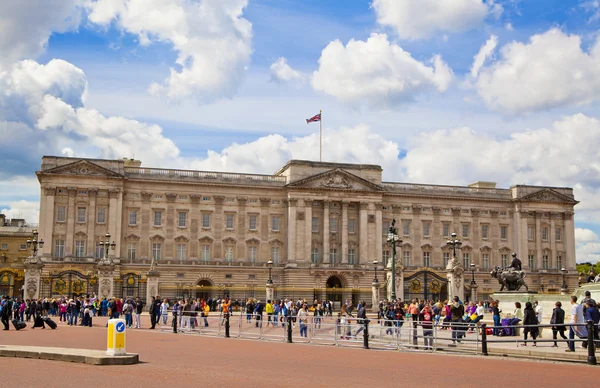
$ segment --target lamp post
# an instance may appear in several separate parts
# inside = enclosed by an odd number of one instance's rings
[[[447,241],[447,245],[452,247],[453,251],[453,257],[456,258],[456,249],[460,249],[462,244],[462,242],[457,237],[456,233],[452,233],[451,235],[451,239]]]
[[[392,286],[391,299],[394,300],[396,299],[396,246],[402,243],[402,241],[399,237],[397,232],[397,228],[395,226],[396,221],[394,218],[390,227],[389,227],[387,240],[388,244],[392,247]]]
[[[27,248],[31,248],[32,249],[32,253],[31,258],[29,261],[33,263],[33,262],[37,262],[36,257],[37,257],[38,247],[41,249],[43,247],[44,243],[43,239],[38,240],[38,231],[33,229],[32,233],[31,238],[26,241]]]
[[[478,286],[475,280],[474,276],[475,268],[475,264],[471,262],[470,267],[472,274],[472,278],[470,286],[471,292],[471,301],[474,302],[476,301],[477,297],[477,290]]]
[[[562,267],[560,271],[561,271],[562,275],[562,281],[561,292],[564,296],[566,294],[567,290],[567,286],[565,276],[567,272],[567,269],[564,267]]]
[[[268,263],[267,261],[267,266],[269,270],[269,277],[266,286],[266,299],[272,301],[274,298],[274,288],[272,276],[272,268],[274,263],[273,263],[272,259],[269,259]]]
[[[103,258],[101,259],[99,264],[108,265],[113,264],[112,259],[109,259],[109,251],[110,249],[114,250],[116,246],[116,244],[113,240],[112,244],[110,241],[111,234],[107,233],[105,235],[106,240],[98,242],[97,245],[103,247]]]
[[[474,278],[475,266],[475,265],[476,264],[472,263],[471,262],[470,267],[472,274],[471,286],[472,285],[476,285],[476,282]]]
[[[272,272],[273,262],[270,258],[268,262],[267,261],[267,266],[269,270],[269,277],[267,283],[268,284],[273,284],[272,276]]]
[[[378,261],[376,260],[375,259],[372,263],[374,266],[374,278],[373,283],[378,283],[377,272]]]

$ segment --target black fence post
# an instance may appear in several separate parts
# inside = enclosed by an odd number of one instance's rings
[[[293,317],[289,316],[287,318],[287,343],[292,343],[292,318]]]
[[[369,319],[364,319],[364,324],[363,341],[363,345],[364,349],[369,349]]]
[[[177,310],[174,310],[173,313],[173,333],[177,334],[177,321],[178,315]]]
[[[482,355],[487,356],[488,356],[487,335],[486,328],[487,324],[483,323],[481,325],[481,330],[482,336],[481,334],[482,346]]]
[[[230,338],[230,314],[231,313],[227,312],[225,314],[225,338]]]
[[[597,365],[597,360],[595,355],[594,332],[594,323],[592,320],[588,320],[587,325],[586,324],[588,333],[587,342],[588,356],[587,363],[590,365]]]

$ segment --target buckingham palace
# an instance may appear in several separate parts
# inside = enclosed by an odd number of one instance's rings
[[[396,294],[401,298],[445,299],[445,269],[452,251],[446,243],[453,232],[463,241],[458,257],[464,265],[467,291],[472,280],[478,284],[479,299],[485,299],[501,286],[489,275],[492,267],[508,265],[512,251],[521,258],[531,291],[557,293],[565,281],[571,290],[576,284],[574,222],[574,197],[572,188],[519,185],[498,189],[495,183],[482,181],[465,186],[383,182],[381,166],[292,160],[271,175],[167,169],[142,166],[141,161],[130,159],[107,160],[45,156],[37,175],[41,188],[38,237],[46,241],[34,260],[26,260],[24,297],[40,297],[94,293],[103,296],[197,296],[228,296],[232,298],[265,297],[265,284],[271,283],[276,297],[342,300],[364,298],[370,301],[374,276],[379,276],[381,290],[390,290],[392,251],[386,237],[391,222],[395,219],[399,237],[396,260]]]

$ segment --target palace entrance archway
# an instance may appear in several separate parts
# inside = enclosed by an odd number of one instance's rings
[[[331,276],[327,279],[326,286],[326,298],[334,302],[343,302],[343,287],[342,282],[339,277],[335,276]]]
[[[424,300],[444,301],[448,297],[447,284],[447,279],[432,271],[421,271],[404,278],[404,292],[405,300],[419,299]]]

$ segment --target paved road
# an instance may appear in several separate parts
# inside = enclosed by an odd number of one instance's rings
[[[598,368],[582,365],[543,363],[467,356],[380,351],[258,341],[169,334],[143,329],[128,331],[127,351],[139,353],[142,363],[137,365],[103,367],[47,361],[22,359],[0,359],[3,369],[11,371],[9,378],[2,382],[2,387],[42,387],[46,388],[72,386],[99,387],[142,387],[146,388],[193,385],[212,387],[290,387],[294,386],[329,387],[336,386],[355,387],[388,387],[410,381],[410,386],[446,386],[448,382],[453,382],[452,386],[478,387],[494,378],[491,371],[500,371],[499,378],[508,381],[497,385],[524,386],[556,387],[573,386],[596,386]],[[0,343],[97,349],[104,349],[106,342],[105,328],[61,327],[57,330],[0,331]]]

